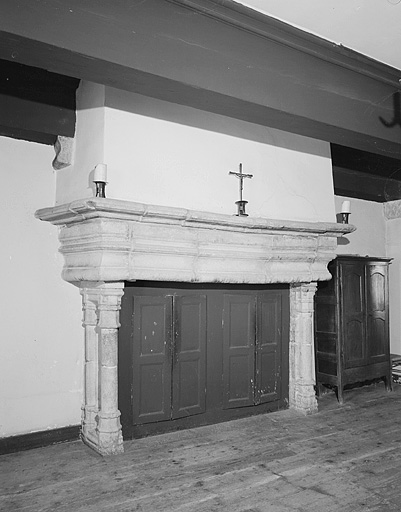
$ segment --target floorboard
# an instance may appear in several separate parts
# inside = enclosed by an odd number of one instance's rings
[[[401,384],[394,384],[394,392],[386,392],[382,383],[346,391],[344,405],[340,406],[332,392],[319,399],[319,414],[304,416],[290,410],[261,415],[220,424],[125,442],[125,454],[103,459],[80,442],[67,443],[0,456],[0,511],[68,512],[131,511],[154,512],[208,512],[219,511],[242,512],[275,512],[304,511],[379,512],[399,510],[401,505]]]

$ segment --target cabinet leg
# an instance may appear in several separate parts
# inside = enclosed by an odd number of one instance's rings
[[[336,389],[337,399],[340,405],[342,405],[344,403],[343,394],[343,387],[338,385]]]
[[[388,375],[384,376],[383,378],[385,385],[387,391],[392,391],[392,374],[391,369]]]

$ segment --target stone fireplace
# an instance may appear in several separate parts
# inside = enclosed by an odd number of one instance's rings
[[[289,283],[290,290],[289,406],[305,414],[317,411],[314,385],[313,300],[318,281],[331,279],[326,265],[336,257],[337,238],[354,230],[352,225],[321,222],[281,221],[262,218],[242,217],[110,199],[91,198],[39,210],[36,214],[39,219],[59,226],[61,250],[65,260],[62,278],[80,288],[83,306],[83,324],[85,335],[85,361],[84,402],[82,408],[82,440],[103,455],[123,452],[123,443],[118,406],[118,383],[117,352],[120,305],[125,281],[141,280],[204,283],[241,283],[254,284]]]

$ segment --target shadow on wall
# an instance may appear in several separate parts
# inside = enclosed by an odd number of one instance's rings
[[[344,237],[338,237],[337,240],[337,244],[343,246],[348,245],[350,242],[348,238]]]
[[[348,238],[343,236],[337,238],[337,244],[340,246],[344,246],[349,244],[350,242]],[[336,216],[336,222],[338,223],[342,223],[342,215],[341,213],[337,213]]]
[[[401,128],[401,107],[400,94],[401,93],[397,92],[393,94],[393,111],[394,115],[392,120],[388,121],[383,118],[379,116],[379,118],[382,124],[388,128],[392,128],[395,126],[400,126]]]
[[[135,114],[215,132],[270,145],[274,145],[286,149],[313,154],[317,156],[328,157],[329,155],[326,145],[311,142],[305,146],[305,138],[300,135],[291,134],[277,129],[214,113],[149,97],[134,93],[113,88],[106,87],[105,107]]]

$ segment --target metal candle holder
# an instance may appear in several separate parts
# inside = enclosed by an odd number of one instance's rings
[[[106,196],[105,194],[106,182],[100,181],[94,181],[96,188],[96,197],[105,198]]]
[[[96,197],[104,198],[106,197],[105,193],[105,189],[107,181],[107,165],[103,163],[98,163],[94,170],[93,181],[96,187]]]
[[[348,224],[349,222],[349,217],[350,213],[348,212],[341,212],[342,223],[344,224]]]
[[[236,206],[237,204],[237,210],[238,210],[236,215],[239,216],[248,216],[245,211],[245,205],[249,202],[244,200],[240,200],[235,202]]]

